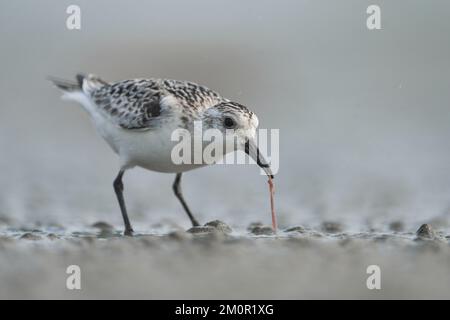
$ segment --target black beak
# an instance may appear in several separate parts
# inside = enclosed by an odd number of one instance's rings
[[[267,175],[269,177],[273,179],[274,177],[272,172],[270,166],[265,159],[261,154],[257,146],[254,142],[254,141],[250,139],[246,141],[245,146],[245,153],[249,155],[258,165],[258,166],[262,168]]]

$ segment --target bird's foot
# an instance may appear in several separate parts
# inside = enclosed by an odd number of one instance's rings
[[[133,229],[126,229],[124,232],[124,236],[132,237],[134,233]]]
[[[191,219],[191,222],[193,227],[198,227],[202,225],[194,218],[195,219]]]

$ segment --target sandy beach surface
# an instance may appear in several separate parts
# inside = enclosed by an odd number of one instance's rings
[[[414,232],[398,231],[383,232],[375,230],[357,233],[347,233],[336,224],[325,223],[320,230],[297,227],[291,228],[289,232],[279,231],[277,235],[270,235],[270,228],[256,226],[252,230],[228,233],[211,227],[189,232],[172,226],[161,226],[153,228],[153,234],[138,234],[132,238],[125,237],[105,223],[97,223],[95,227],[89,228],[84,232],[70,232],[61,227],[38,227],[32,230],[2,229],[0,236],[0,298],[51,299],[92,299],[96,298],[129,299],[312,299],[322,298],[339,299],[450,298],[450,266],[449,235],[427,230],[418,236]],[[81,270],[81,290],[68,290],[66,286],[66,269],[71,265],[78,265]],[[369,290],[366,283],[369,276],[366,269],[371,265],[378,265],[381,271],[381,290]]]

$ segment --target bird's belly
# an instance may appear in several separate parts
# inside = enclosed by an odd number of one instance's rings
[[[134,149],[132,144],[128,144],[128,149],[125,153],[129,160],[130,165],[134,166],[135,165],[153,171],[171,173],[177,173],[192,170],[203,166],[205,165],[181,164],[176,164],[172,159],[172,144],[163,142],[156,138],[156,139],[149,137],[144,138],[145,145],[143,146],[138,142],[133,146],[137,147]],[[147,143],[152,143],[150,148]]]
[[[114,125],[107,124],[98,128],[101,135],[119,156],[123,167],[129,167],[138,166],[153,171],[171,173],[177,173],[192,170],[204,166],[204,164],[176,164],[172,159],[172,151],[174,147],[178,142],[171,140],[172,129],[162,130],[136,131],[122,129]]]

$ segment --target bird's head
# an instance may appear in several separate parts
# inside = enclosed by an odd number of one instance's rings
[[[268,176],[273,177],[273,175],[269,165],[260,152],[256,143],[256,131],[259,125],[259,121],[256,115],[246,107],[238,103],[226,101],[210,108],[203,114],[203,121],[204,129],[214,129],[219,130],[224,138],[224,142],[235,146],[235,150],[242,150],[252,158],[264,171]]]

